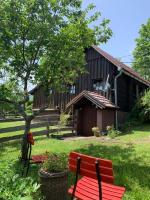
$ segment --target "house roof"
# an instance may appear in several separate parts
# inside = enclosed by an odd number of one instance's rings
[[[39,84],[33,88],[29,91],[29,94],[32,94],[30,95],[34,94],[35,91],[39,89],[39,88],[43,85]]]
[[[93,44],[92,48],[95,49],[95,50],[109,61],[119,68],[123,69],[124,73],[133,78],[136,79],[141,82],[150,87],[150,82],[146,80],[139,75],[140,74],[134,71],[134,70],[123,63],[121,62],[117,59],[112,56],[98,47],[94,45]],[[42,85],[40,84],[38,85],[32,89],[29,93],[32,94]]]
[[[125,73],[130,76],[139,81],[142,82],[150,87],[150,82],[141,77],[139,73],[135,72],[133,69],[121,62],[117,59],[112,56],[98,47],[94,45],[92,47],[99,53],[109,61],[119,68],[123,69],[124,73]]]
[[[84,90],[85,91],[83,91],[75,97],[66,105],[66,109],[67,109],[71,106],[75,104],[81,100],[81,99],[85,97],[87,99],[97,106],[98,107],[102,109],[109,108],[118,108],[114,105],[116,104],[114,104],[103,96],[98,93],[94,92],[92,92]]]

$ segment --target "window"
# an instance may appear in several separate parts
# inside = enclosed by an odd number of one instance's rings
[[[93,80],[93,89],[97,91],[103,91],[104,89],[105,84],[104,83],[102,80]]]
[[[69,93],[71,94],[75,94],[76,93],[76,89],[75,85],[71,85],[69,89]]]

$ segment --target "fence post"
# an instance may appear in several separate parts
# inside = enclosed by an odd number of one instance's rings
[[[49,122],[47,122],[46,129],[46,134],[49,139],[50,130],[50,126]]]

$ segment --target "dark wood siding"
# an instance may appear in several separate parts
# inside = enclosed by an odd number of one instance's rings
[[[41,87],[40,86],[37,90],[36,89],[34,93],[33,104],[33,108],[40,108],[45,106],[48,99],[47,99],[43,88]]]
[[[121,109],[121,110],[126,111],[128,111],[129,103],[129,92],[128,88],[130,84],[130,79],[128,80],[126,76],[126,74],[125,76],[124,74],[120,76],[117,81],[117,95],[118,93],[117,97],[118,105]]]
[[[76,94],[74,95],[67,93],[59,93],[55,92],[48,98],[47,99],[41,86],[34,92],[34,108],[39,108],[48,102],[50,108],[54,108],[57,106],[64,110],[67,103],[76,95],[85,90],[93,91],[93,80],[96,79],[100,79],[104,81],[107,79],[108,73],[109,75],[109,82],[112,90],[114,87],[114,80],[115,76],[119,73],[116,66],[109,61],[95,50],[92,48],[88,48],[85,53],[86,57],[86,63],[87,63],[85,67],[87,72],[83,75],[82,75],[77,79],[75,84],[76,86]],[[135,87],[138,85],[140,89],[140,91],[144,91],[146,87],[145,85],[128,76],[123,74],[122,76],[118,78],[118,105],[120,108],[120,110],[127,112],[132,109],[136,99]],[[115,102],[114,95],[114,91],[110,90],[108,95],[107,96],[113,103]],[[103,95],[105,95],[106,96],[107,95],[103,93]]]
[[[114,76],[116,73],[116,67],[102,56],[93,49],[91,47],[90,49],[86,51],[86,59],[87,63],[86,68],[88,72],[85,74],[79,77],[79,78],[77,81],[77,93],[79,93],[84,90],[93,90],[92,86],[92,82],[95,78],[96,79],[106,80],[109,73],[110,77],[110,81],[109,81],[113,88],[113,84]]]
[[[135,104],[137,100],[140,96],[140,93],[143,93],[147,87],[143,84],[132,78],[124,74],[118,78],[117,91],[118,105],[122,111],[128,112],[132,109]],[[138,85],[139,91],[139,96],[137,96],[136,88]]]

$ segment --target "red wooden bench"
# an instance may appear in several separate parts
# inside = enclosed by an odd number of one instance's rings
[[[30,164],[38,164],[42,163],[49,158],[47,157],[49,156],[43,155],[35,155],[31,156],[32,150],[32,144],[33,146],[35,142],[33,136],[33,134],[32,133],[28,133],[27,137],[28,147],[27,156],[27,160],[24,161],[24,165],[22,175],[24,174],[25,167],[27,167],[26,172],[26,177],[28,174]]]
[[[113,172],[112,161],[110,160],[103,159],[89,156],[75,152],[71,152],[69,156],[69,170],[76,173],[76,177],[74,186],[70,186],[72,187],[67,191],[72,195],[72,199],[76,198],[82,200],[121,200],[125,192],[125,188],[123,187],[118,186],[114,185],[114,177]],[[82,178],[78,180],[78,175]]]

